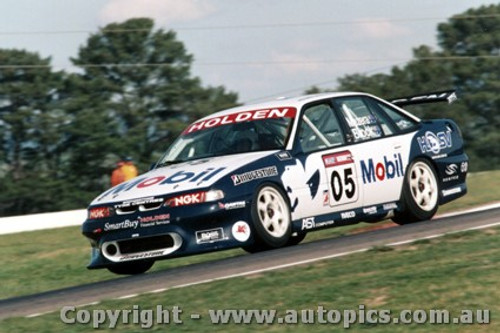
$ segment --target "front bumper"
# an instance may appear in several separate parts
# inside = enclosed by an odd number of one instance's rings
[[[125,262],[137,260],[155,260],[171,258],[212,251],[232,248],[253,243],[253,236],[245,237],[235,234],[235,225],[239,223],[248,226],[246,232],[250,233],[250,201],[241,199],[238,204],[218,202],[179,207],[165,207],[149,212],[140,212],[124,215],[117,215],[100,219],[89,219],[82,225],[82,232],[90,241],[92,248],[89,269],[101,268]]]

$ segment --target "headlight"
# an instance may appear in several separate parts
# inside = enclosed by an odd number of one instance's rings
[[[220,190],[211,190],[209,191],[189,193],[169,198],[166,200],[165,204],[171,207],[176,207],[202,203],[206,202],[210,202],[220,200],[224,198],[224,193]]]
[[[211,190],[206,192],[205,193],[205,201],[208,202],[214,201],[221,200],[224,198],[224,192],[221,190]]]

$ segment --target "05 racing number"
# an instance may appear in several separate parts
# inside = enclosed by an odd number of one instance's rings
[[[331,175],[330,185],[331,187],[333,197],[336,202],[341,201],[344,195],[349,199],[353,198],[356,193],[356,186],[355,182],[353,178],[353,168],[349,167],[344,169],[343,176],[337,171],[339,170],[334,170]]]
[[[358,201],[358,189],[356,181],[357,179],[354,164],[351,153],[347,151],[337,153],[329,154],[323,156],[323,160],[328,177],[330,194],[329,199],[330,206],[344,204]]]

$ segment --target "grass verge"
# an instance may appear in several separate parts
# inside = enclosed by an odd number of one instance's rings
[[[316,311],[320,306],[328,310],[360,309],[361,304],[365,310],[390,310],[396,316],[403,310],[416,310],[447,309],[452,318],[461,314],[461,310],[490,309],[491,324],[486,325],[374,324],[353,324],[351,331],[388,332],[426,332],[430,330],[440,332],[500,332],[500,322],[494,320],[500,309],[500,291],[497,287],[500,267],[500,228],[454,234],[431,240],[395,247],[381,247],[362,253],[282,270],[166,291],[162,293],[142,295],[132,299],[107,301],[84,309],[91,311],[97,309],[133,309],[134,305],[142,309],[156,309],[157,304],[169,309],[177,305],[183,312],[181,317],[183,324],[154,325],[151,331],[216,331],[251,332],[262,328],[270,332],[303,331],[309,330],[329,332],[336,329],[342,329],[342,324],[313,324],[275,324],[271,325],[247,324],[215,325],[211,323],[208,309],[274,309],[283,317],[290,309]],[[11,318],[3,321],[0,330],[6,332],[25,332],[29,331],[46,332],[81,332],[93,329],[89,324],[65,325],[61,321],[57,312],[33,318]],[[143,330],[139,325],[122,324],[120,320],[116,329],[107,329],[105,324],[103,331],[124,332],[139,332]],[[201,320],[190,320],[191,313],[201,314]]]

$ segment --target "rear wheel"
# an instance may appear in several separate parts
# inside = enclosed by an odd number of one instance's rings
[[[136,261],[124,263],[117,264],[107,267],[108,270],[113,273],[123,275],[135,275],[144,273],[152,267],[155,261],[144,260],[142,261]]]
[[[403,187],[402,200],[403,211],[396,213],[393,221],[399,224],[406,224],[431,219],[438,209],[438,196],[439,188],[435,171],[431,164],[426,159],[417,159],[409,166]]]
[[[272,184],[265,184],[256,191],[252,205],[252,215],[253,225],[256,235],[255,244],[243,248],[249,252],[256,252],[269,249],[281,247],[287,244],[290,240],[291,228],[291,219],[290,208],[286,196],[280,188]]]

